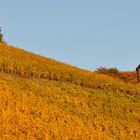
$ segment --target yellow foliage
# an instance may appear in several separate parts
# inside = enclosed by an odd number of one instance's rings
[[[120,93],[107,93],[101,90],[95,90],[88,88],[82,88],[82,87],[66,83],[30,78],[21,78],[16,76],[12,76],[5,74],[0,74],[0,138],[5,140],[10,139],[30,139],[45,140],[64,139],[95,140],[106,140],[123,139],[140,139],[139,130],[139,119],[140,113],[138,109],[140,105],[138,100],[140,96],[124,95]]]
[[[140,139],[140,133],[139,135],[140,125],[140,87],[137,85],[127,84],[122,81],[107,76],[84,70],[58,62],[57,61],[40,56],[0,43],[0,139],[5,140],[20,140],[24,139],[31,140],[70,140],[110,140],[119,139],[136,140]]]
[[[66,64],[61,63],[57,61],[27,52],[21,49],[18,49],[7,45],[2,43],[0,43],[0,71],[2,72],[14,74],[23,76],[24,77],[30,77],[46,79],[54,80],[59,81],[72,83],[74,84],[92,88],[97,89],[101,89],[112,90],[118,92],[118,91],[127,93],[132,94],[140,94],[140,86],[138,85],[129,84],[125,83],[124,82],[105,75],[99,74],[85,70],[80,69]]]

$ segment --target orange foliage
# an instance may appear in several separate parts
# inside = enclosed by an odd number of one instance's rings
[[[122,72],[120,71],[116,68],[111,68],[99,67],[101,68],[97,68],[96,72],[100,74],[103,74],[108,75],[117,79],[123,80],[123,81],[127,83],[131,83],[136,84],[137,82],[137,77],[136,72],[132,71],[133,72],[130,71],[126,72]]]
[[[31,77],[47,79],[59,81],[68,82],[87,87],[102,89],[114,90],[119,91],[126,92],[132,94],[140,94],[140,87],[136,85],[135,86],[131,84],[126,84],[123,82],[117,79],[111,78],[111,77],[100,74],[99,74],[85,70],[80,69],[63,63],[37,55],[27,52],[21,49],[19,49],[0,43],[0,71],[2,72],[15,74],[20,75],[24,77]]]
[[[20,49],[15,48],[2,43],[0,43],[0,119],[0,139],[35,139],[39,140],[52,139],[90,139],[96,140],[121,139],[139,139],[139,123],[140,117],[139,103],[140,87],[137,85],[126,83],[120,80],[105,75],[92,72],[61,63],[57,61],[33,54]],[[111,73],[116,73],[117,71],[112,68]],[[125,79],[126,75],[124,73],[123,78]]]
[[[139,130],[139,122],[140,116],[139,105],[139,98],[135,96],[126,95],[122,93],[117,93],[100,90],[94,90],[89,88],[85,88],[71,84],[59,82],[42,80],[33,78],[22,78],[17,76],[13,76],[5,74],[0,74],[0,139],[5,140],[11,139],[14,140],[26,139],[33,140],[31,139],[40,140],[64,140],[68,139],[81,140],[100,140],[135,139],[140,139]]]
[[[121,78],[123,81],[132,83],[136,84],[137,82],[137,77],[136,72],[122,72],[121,74]]]

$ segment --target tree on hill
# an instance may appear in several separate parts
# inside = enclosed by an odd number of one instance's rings
[[[101,68],[97,68],[96,71],[97,73],[102,74],[108,75],[118,79],[122,80],[127,83],[129,82],[130,83],[136,84],[137,83],[136,72],[132,71],[122,72],[117,69],[118,68],[113,68],[99,67]]]
[[[109,75],[113,77],[118,78],[120,77],[120,71],[116,68],[112,68],[100,67],[101,68],[97,68],[96,72],[102,74],[104,74]]]

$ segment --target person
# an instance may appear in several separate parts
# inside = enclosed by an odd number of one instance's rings
[[[4,41],[3,40],[3,36],[1,32],[2,31],[0,26],[0,42]]]

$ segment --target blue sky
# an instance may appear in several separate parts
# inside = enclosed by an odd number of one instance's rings
[[[53,58],[66,63],[83,68],[93,70],[101,66],[112,67],[116,67],[121,70],[134,70],[136,66],[140,63],[140,0],[22,0],[24,1],[16,0],[2,0],[0,3],[0,25],[3,29],[3,34],[5,35],[5,39],[8,43],[20,48],[23,48],[41,55]]]

